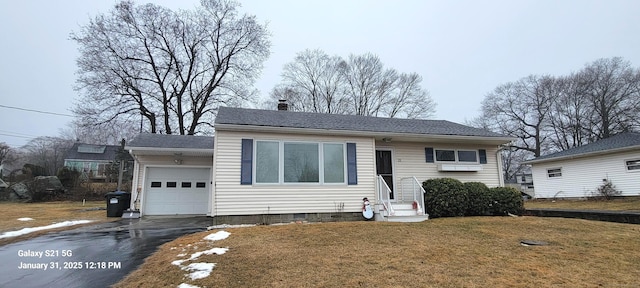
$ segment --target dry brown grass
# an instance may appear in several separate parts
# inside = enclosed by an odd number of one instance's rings
[[[64,201],[66,202],[23,203],[9,202],[0,202],[0,233],[19,230],[24,228],[44,226],[59,222],[74,220],[93,220],[92,224],[103,222],[117,220],[121,218],[107,218],[105,210],[84,211],[88,209],[99,207],[106,207],[106,201],[87,201],[83,207],[82,201],[74,202]],[[16,237],[0,239],[0,245],[8,244],[54,231],[70,229],[78,226],[74,226],[51,230],[39,231]],[[32,221],[19,221],[16,219],[25,217],[32,218]]]
[[[614,210],[621,211],[619,210],[640,211],[640,197],[625,197],[623,198],[616,198],[609,200],[597,200],[591,199],[587,200],[567,199],[561,199],[553,200],[549,199],[537,200],[529,200],[525,202],[525,208],[529,209],[538,208],[574,209],[597,210]]]
[[[637,287],[640,268],[640,225],[635,225],[572,219],[525,217],[468,217],[464,218],[441,218],[419,223],[355,222],[250,227],[226,229],[232,235],[224,240],[208,243],[202,238],[214,231],[188,235],[164,245],[137,270],[115,287],[175,287],[183,282],[203,287],[553,287]],[[189,258],[176,256],[181,253],[189,254],[213,247],[228,247],[229,251],[222,255],[206,255],[184,265],[194,262],[217,263],[209,277],[193,281],[184,277],[186,273],[170,263],[174,260]],[[545,240],[551,245],[525,247],[519,244],[522,239]]]

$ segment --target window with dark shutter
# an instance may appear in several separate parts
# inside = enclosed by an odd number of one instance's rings
[[[426,160],[427,163],[434,163],[434,149],[432,148],[425,148],[425,152]]]
[[[253,140],[251,139],[242,139],[241,148],[241,185],[252,185],[252,174]]]
[[[486,151],[485,149],[481,149],[477,151],[479,155],[480,164],[487,164],[487,158]]]
[[[356,143],[347,143],[347,157],[348,185],[356,185],[358,184],[357,179],[357,170],[356,147]]]

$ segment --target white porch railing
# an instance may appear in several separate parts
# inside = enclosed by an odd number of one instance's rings
[[[386,183],[382,176],[378,175],[377,180],[377,185],[378,199],[379,203],[383,205],[383,209],[387,212],[387,216],[393,216],[395,213],[392,206],[390,197],[391,191],[391,190]],[[381,211],[380,216],[381,214],[384,218],[384,213]]]
[[[399,201],[406,203],[413,203],[417,215],[425,215],[426,213],[424,206],[424,197],[425,191],[420,183],[416,177],[408,177],[400,179],[400,195],[397,195]]]

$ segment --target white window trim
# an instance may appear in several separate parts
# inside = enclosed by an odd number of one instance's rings
[[[254,139],[255,145],[253,150],[252,173],[252,177],[254,185],[263,186],[270,186],[279,185],[290,186],[301,185],[305,186],[314,185],[341,186],[346,186],[348,181],[347,152],[346,142],[318,141],[312,141],[290,140]],[[318,146],[318,164],[319,182],[284,182],[284,143],[317,144]],[[263,183],[257,182],[256,174],[257,172],[257,142],[278,142],[278,182],[270,183]],[[323,144],[339,144],[343,146],[343,182],[336,182],[324,183],[324,157]]]
[[[460,149],[440,148],[434,148],[433,157],[434,157],[434,161],[435,163],[446,164],[480,164],[479,160],[479,154],[478,150],[468,149]],[[454,151],[454,155],[455,161],[441,161],[437,159],[437,152],[438,150],[443,151]],[[475,152],[476,160],[475,162],[460,161],[459,158],[458,151],[462,151]]]
[[[632,158],[628,159],[625,159],[623,162],[625,169],[626,172],[631,173],[635,173],[640,172],[640,169],[629,169],[629,164],[628,166],[627,162],[632,161],[640,161],[640,158]]]
[[[548,179],[555,179],[562,178],[563,176],[563,174],[562,167],[555,167],[551,168],[547,168],[546,170],[546,174]],[[559,170],[559,176],[555,176],[555,177],[550,176],[550,170]]]

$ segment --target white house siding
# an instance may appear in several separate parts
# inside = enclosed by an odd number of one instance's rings
[[[377,149],[391,149],[394,163],[394,178],[397,186],[399,180],[405,177],[416,177],[420,183],[426,180],[434,178],[454,178],[464,182],[480,182],[484,183],[489,187],[496,187],[501,185],[499,166],[496,155],[498,146],[474,145],[451,144],[439,143],[417,142],[376,142]],[[482,170],[475,172],[446,172],[438,171],[438,163],[426,163],[425,150],[428,147],[439,149],[452,149],[473,150],[486,149],[487,164],[482,164]]]
[[[337,207],[344,202],[344,208],[342,212],[354,212],[361,211],[363,196],[375,200],[375,188],[374,143],[373,138],[361,137],[341,137],[321,135],[277,134],[272,133],[240,132],[217,130],[215,141],[214,197],[213,202],[215,215],[245,215],[268,214],[317,213],[330,213],[339,212]],[[356,143],[357,171],[358,185],[335,184],[260,184],[240,185],[241,149],[241,139],[268,140]]]
[[[145,188],[145,184],[146,168],[149,167],[203,167],[212,168],[213,158],[212,156],[182,156],[182,165],[177,165],[174,161],[174,156],[170,155],[137,155],[135,157],[132,188],[131,207],[136,209],[140,209],[142,205],[140,205],[143,200]]]
[[[622,196],[627,196],[640,195],[640,171],[634,172],[626,171],[625,160],[636,159],[640,158],[640,151],[635,151],[596,156],[551,162],[537,163],[532,163],[532,171],[536,198],[573,197],[587,197],[592,196],[603,183],[603,179],[609,179],[618,191],[622,191]],[[562,168],[562,177],[557,177],[549,178],[547,174],[547,169]]]

